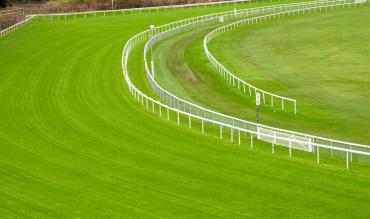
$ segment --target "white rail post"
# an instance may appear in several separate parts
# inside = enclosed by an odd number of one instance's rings
[[[294,114],[297,114],[296,101],[295,99],[294,104]]]
[[[202,134],[204,134],[204,120],[202,118],[201,122],[202,130]]]
[[[189,114],[189,128],[191,128],[191,118]]]
[[[274,132],[274,138],[272,142],[272,153],[275,154],[275,150],[276,136],[276,132]]]
[[[220,125],[220,138],[222,141],[222,125]]]
[[[180,124],[179,112],[177,112],[177,125],[181,125]]]
[[[240,131],[239,129],[238,134],[238,144],[241,145]]]
[[[350,154],[350,160],[352,163],[352,154],[354,153],[350,152],[349,156]],[[350,150],[352,150],[352,145],[350,145]]]
[[[169,108],[167,108],[167,120],[170,120],[169,113]]]
[[[233,132],[233,128],[230,128],[231,138],[231,143],[233,143],[233,134],[234,136]]]
[[[292,157],[292,143],[290,139],[289,144],[289,157]]]
[[[251,132],[251,146],[250,144],[252,150],[253,148],[253,134]]]
[[[349,167],[349,153],[347,150],[346,155],[346,168],[348,171]]]
[[[315,150],[315,144],[314,146],[315,142],[315,138],[312,138],[311,142],[312,148],[312,153],[315,153],[316,148]]]
[[[330,142],[331,150],[330,148],[331,152],[331,157],[333,157],[333,147],[332,149],[333,145],[333,142],[331,140]]]
[[[161,105],[157,105],[159,106],[159,112],[160,118],[162,116]]]
[[[317,146],[316,148],[317,158],[317,162],[319,165],[320,161],[320,157],[319,153],[320,155],[319,148],[321,148]]]

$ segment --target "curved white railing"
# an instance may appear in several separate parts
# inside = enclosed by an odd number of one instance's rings
[[[275,144],[286,146],[288,147],[291,155],[292,148],[315,152],[317,155],[317,160],[319,163],[319,149],[324,148],[333,151],[341,151],[346,153],[348,168],[348,159],[352,160],[352,154],[364,155],[369,156],[370,146],[341,141],[275,128],[269,126],[258,124],[222,114],[216,112],[193,104],[179,98],[163,89],[154,79],[148,66],[147,57],[147,52],[155,42],[167,36],[196,27],[205,25],[216,22],[222,16],[227,19],[236,17],[250,9],[233,11],[212,14],[183,20],[160,26],[153,29],[142,32],[136,35],[127,42],[123,50],[122,61],[123,74],[131,92],[142,105],[146,105],[148,110],[150,104],[154,113],[156,105],[160,116],[162,116],[162,109],[166,110],[167,119],[170,119],[170,112],[176,112],[178,125],[180,122],[180,115],[188,116],[189,122],[189,127],[191,127],[191,120],[195,119],[200,121],[202,125],[202,133],[204,130],[204,123],[207,122],[220,126],[220,136],[222,139],[222,132],[223,128],[230,128],[232,142],[235,132],[238,133],[240,144],[240,132],[251,134],[251,145],[253,145],[253,135],[257,136],[258,139],[272,143],[273,149]],[[160,102],[146,95],[141,91],[130,81],[127,68],[127,62],[129,54],[132,48],[145,41],[146,39],[150,39],[146,44],[144,50],[144,56],[145,68],[148,80],[154,91],[157,95],[169,105]],[[289,4],[280,12],[258,17],[257,19],[264,20],[271,19],[278,14],[287,14],[293,11],[298,12],[314,9],[314,7],[308,7],[314,2],[306,2],[297,4]],[[356,4],[354,0],[332,0],[328,1],[318,1],[321,3],[317,5],[317,9],[324,8],[331,8],[338,6]],[[264,13],[273,9],[274,5],[268,10],[264,7]]]
[[[254,24],[263,20],[266,21],[267,17],[265,16],[262,17],[250,18],[232,23],[218,28],[212,31],[205,36],[203,42],[203,47],[206,55],[211,64],[212,64],[221,75],[226,80],[233,86],[237,86],[238,90],[242,88],[245,95],[247,86],[248,92],[251,97],[254,91],[255,96],[257,92],[262,94],[263,103],[266,103],[266,97],[264,96],[269,96],[271,106],[274,107],[274,100],[280,99],[281,103],[280,105],[283,111],[285,109],[284,101],[289,101],[293,103],[293,107],[295,115],[297,112],[297,103],[296,99],[294,99],[274,94],[258,88],[243,80],[236,76],[220,63],[209,50],[207,44],[213,39],[229,31],[235,30],[242,27]],[[278,17],[288,15],[295,15],[295,13],[305,13],[305,11],[311,12],[311,10],[315,10],[317,9],[321,11],[324,8],[319,5],[323,2],[316,1],[309,3],[311,7],[307,8],[309,9],[287,11],[287,13],[281,13],[281,9],[274,8],[273,15],[274,21]],[[366,0],[355,0],[354,3],[359,4],[366,2]],[[337,7],[341,6],[343,7],[347,4],[336,4],[331,7],[337,6]],[[325,10],[329,9],[326,6]]]
[[[270,101],[271,106],[274,107],[274,100],[281,100],[281,109],[284,110],[284,101],[292,102],[295,115],[297,112],[297,103],[296,99],[294,99],[278,95],[264,90],[256,87],[249,83],[243,80],[232,73],[217,60],[214,56],[209,50],[207,44],[213,39],[218,36],[227,32],[227,31],[234,30],[243,26],[251,24],[258,22],[258,18],[251,18],[244,20],[235,22],[218,28],[212,31],[205,36],[203,42],[203,48],[208,59],[213,66],[224,79],[233,86],[237,86],[237,90],[242,89],[244,94],[246,94],[246,86],[248,89],[249,96],[252,96],[253,90],[255,96],[258,92],[262,94],[262,101],[265,105],[266,101],[266,96],[268,96]],[[309,4],[315,8],[317,8],[317,4],[320,4],[320,2],[313,2]],[[274,15],[276,12],[275,10],[281,11],[282,10],[274,8]],[[299,10],[297,11],[293,10],[291,13],[299,12]],[[287,11],[289,16],[290,11]],[[283,12],[282,15],[286,15]],[[262,17],[265,19],[267,17]]]
[[[0,38],[1,38],[5,36],[11,32],[20,28],[21,27],[22,27],[30,22],[34,19],[34,16],[29,16],[28,18],[7,28],[1,31],[0,32]]]

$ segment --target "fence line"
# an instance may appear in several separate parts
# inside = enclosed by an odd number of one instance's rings
[[[122,67],[125,80],[131,93],[135,98],[139,102],[148,109],[152,104],[152,111],[155,112],[155,105],[159,109],[165,108],[167,112],[167,119],[170,120],[170,113],[173,112],[177,115],[177,123],[180,124],[180,115],[185,116],[189,118],[189,127],[191,127],[191,119],[195,119],[201,122],[202,126],[202,133],[204,130],[204,122],[220,127],[220,136],[222,139],[222,132],[223,128],[229,128],[232,134],[235,130],[240,136],[240,132],[251,135],[251,146],[253,142],[254,135],[257,139],[272,143],[273,148],[275,144],[288,147],[291,155],[292,149],[298,149],[312,152],[317,154],[318,162],[320,154],[319,148],[322,148],[346,153],[347,157],[347,168],[348,166],[348,160],[352,161],[352,154],[370,156],[370,146],[341,141],[285,130],[250,122],[233,117],[221,114],[201,107],[181,99],[168,92],[158,85],[149,69],[147,58],[147,54],[155,42],[165,37],[200,26],[218,22],[219,17],[223,17],[226,19],[233,19],[246,13],[252,9],[243,9],[195,17],[171,23],[141,32],[128,40],[124,47],[122,57]],[[144,50],[144,58],[146,74],[149,82],[154,92],[166,103],[162,103],[148,96],[138,89],[130,80],[127,65],[128,58],[131,50],[138,45],[147,40]],[[286,4],[287,7],[280,7],[283,11],[277,13],[256,17],[256,21],[269,20],[280,13],[280,15],[295,12],[301,13],[306,10],[316,9],[310,6],[311,2]],[[332,8],[339,6],[350,6],[359,3],[355,0],[331,0],[327,1],[318,1],[316,10]],[[274,6],[269,6],[255,9],[254,10],[266,13],[272,10]],[[275,6],[275,10],[279,7]],[[160,117],[162,113],[160,109]]]
[[[227,1],[209,2],[204,3],[182,4],[176,5],[158,6],[138,8],[119,9],[109,10],[90,11],[86,12],[59,13],[49,14],[36,14],[33,16],[39,17],[44,19],[49,18],[53,19],[54,18],[62,19],[62,18],[66,19],[68,15],[69,16],[74,16],[76,19],[77,15],[84,15],[84,17],[86,17],[90,14],[95,16],[99,14],[103,14],[104,16],[109,13],[118,14],[124,14],[137,12],[139,13],[146,12],[148,11],[149,13],[153,11],[158,12],[162,10],[173,10],[186,8],[197,7],[202,7],[215,6],[220,5],[218,6],[233,4],[242,4],[250,2],[253,2],[253,0],[228,0],[230,1],[225,0]]]
[[[52,20],[56,18],[61,20],[62,18],[67,19],[67,17],[72,16],[77,19],[77,15],[84,15],[86,18],[89,13],[95,16],[99,14],[103,14],[104,16],[108,13],[114,13],[112,14],[119,13],[123,14],[138,12],[140,13],[148,11],[150,12],[154,10],[154,11],[158,12],[161,10],[165,10],[181,8],[199,7],[204,6],[204,7],[217,5],[242,4],[252,2],[252,0],[231,0],[229,1],[212,2],[206,3],[184,4],[179,5],[159,6],[155,7],[135,8],[124,9],[108,10],[93,11],[83,12],[61,13],[47,14],[39,14],[27,15],[25,20],[17,23],[1,31],[0,32],[0,38],[1,38],[27,24],[35,19],[43,18],[44,19],[49,18]],[[1,14],[6,14],[13,10],[3,11],[2,10]],[[21,10],[23,14],[23,9],[14,9],[17,11]]]
[[[104,10],[84,12],[61,13],[45,14],[39,14],[27,15],[25,20],[15,24],[1,31],[0,32],[0,38],[1,38],[13,31],[18,29],[28,23],[36,19],[44,19],[44,20],[48,18],[52,20],[58,19],[59,20],[63,18],[66,19],[71,16],[76,19],[78,15],[84,15],[85,18],[89,13],[95,16],[99,14],[103,14],[104,16],[109,13],[120,13],[124,15],[128,13],[132,13],[137,12],[141,13],[144,12],[149,11],[149,14],[152,11],[158,12],[161,10],[174,10],[178,8],[183,8],[215,6],[216,5],[222,6],[222,5],[251,3],[254,0],[231,0],[229,1],[212,2],[206,3],[184,4],[179,5],[159,6],[155,7],[135,8],[124,9],[108,10]],[[258,0],[254,1],[257,2]]]
[[[257,93],[262,93],[262,103],[266,104],[266,96],[270,97],[269,98],[271,107],[274,107],[274,100],[280,100],[281,104],[281,109],[283,110],[285,109],[284,105],[284,101],[292,102],[293,106],[294,114],[298,113],[297,112],[297,103],[296,99],[294,99],[278,95],[261,89],[256,87],[249,83],[243,80],[232,73],[217,60],[214,56],[209,50],[207,44],[213,39],[229,31],[234,30],[243,26],[248,25],[253,22],[254,18],[249,18],[249,19],[237,22],[223,26],[212,31],[206,35],[203,41],[203,48],[205,52],[206,56],[212,65],[218,72],[230,85],[234,87],[236,86],[238,90],[242,89],[243,93],[252,96],[252,94],[257,95]],[[273,13],[276,13],[276,9],[277,10],[281,11],[281,8],[274,8]],[[317,7],[318,2],[313,2],[309,5],[313,4]],[[221,17],[219,22],[223,22],[223,18]]]
[[[34,18],[34,16],[31,16],[29,17],[24,20],[9,27],[1,31],[0,32],[0,38],[4,37],[5,36],[11,32],[12,32],[22,27],[31,22]]]
[[[266,16],[262,17],[261,16],[259,21],[258,18],[249,18],[245,20],[235,22],[218,28],[212,31],[206,35],[203,41],[203,47],[206,55],[208,59],[214,67],[221,75],[225,79],[233,86],[237,86],[237,89],[243,89],[243,93],[246,94],[246,86],[248,89],[248,93],[251,97],[254,90],[254,96],[257,92],[262,93],[263,98],[263,103],[267,102],[265,96],[270,96],[270,106],[274,107],[274,99],[280,99],[282,111],[285,109],[284,101],[289,101],[293,103],[294,113],[297,114],[297,103],[296,99],[289,98],[282,96],[277,95],[258,88],[243,80],[233,74],[217,60],[209,50],[207,44],[213,39],[229,31],[230,31],[259,22],[264,18],[266,22]],[[309,14],[313,10],[319,9],[321,11],[323,7],[319,7],[322,2],[317,1],[308,3],[312,6],[308,8]],[[279,18],[286,15],[286,13],[275,13],[278,11],[282,12],[282,9],[275,7],[273,11],[273,19],[275,20],[277,15]],[[298,15],[301,11],[304,14],[307,9],[298,9],[291,12],[288,11],[288,16],[292,15],[294,16],[296,12]],[[366,0],[354,0],[354,4],[362,4],[366,2]],[[341,4],[337,4],[331,7],[337,6],[338,8]],[[219,22],[223,22],[223,18],[221,17]],[[343,4],[341,6],[343,7],[347,4]],[[328,7],[325,8],[327,11]]]

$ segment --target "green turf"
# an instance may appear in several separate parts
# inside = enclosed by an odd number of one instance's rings
[[[298,218],[367,218],[370,193],[368,167],[353,163],[351,172],[345,170],[344,161],[323,157],[322,164],[316,165],[314,155],[293,151],[293,158],[288,158],[286,149],[278,147],[276,155],[271,155],[269,145],[258,142],[253,150],[249,149],[249,138],[243,136],[240,147],[225,140],[221,143],[216,129],[207,126],[205,136],[201,135],[199,125],[191,129],[176,126],[172,115],[171,122],[148,112],[133,99],[123,81],[120,63],[123,44],[128,38],[152,24],[166,23],[173,20],[217,10],[222,8],[206,8],[154,14],[148,14],[80,19],[73,21],[34,22],[0,40],[0,218]],[[133,79],[141,87],[147,87],[140,63],[143,60],[129,59]],[[140,50],[135,50],[132,57],[139,56]]]

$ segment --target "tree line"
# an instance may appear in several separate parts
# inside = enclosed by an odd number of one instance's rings
[[[20,5],[23,7],[31,7],[55,8],[65,9],[68,8],[75,8],[76,10],[89,9],[99,10],[106,9],[113,9],[141,7],[157,6],[168,5],[185,4],[198,3],[211,2],[222,1],[220,0],[0,0],[0,7],[2,8],[13,5]]]

